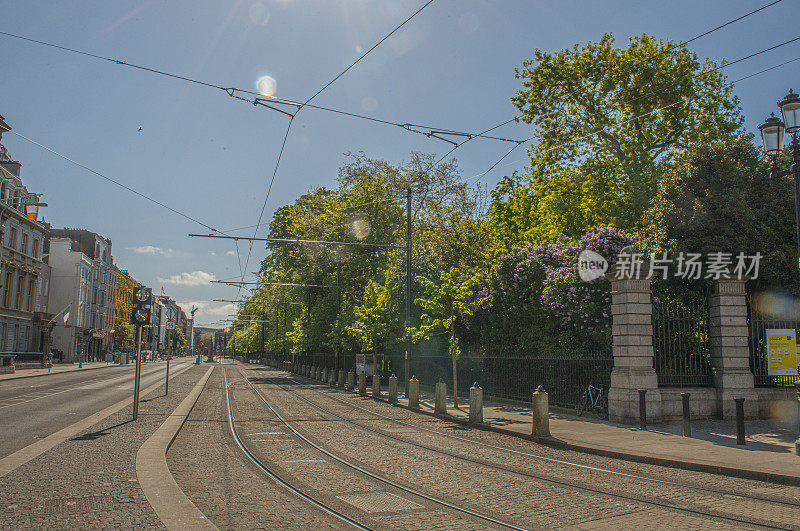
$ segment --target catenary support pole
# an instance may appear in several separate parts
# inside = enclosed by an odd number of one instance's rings
[[[412,282],[411,273],[411,189],[412,188],[408,187],[406,196],[406,216],[407,218],[406,237],[406,308],[404,338],[405,336],[405,354],[404,365],[406,384],[406,397],[410,398],[410,379],[411,375],[410,362],[411,338],[407,336],[410,325],[411,291],[411,284]]]

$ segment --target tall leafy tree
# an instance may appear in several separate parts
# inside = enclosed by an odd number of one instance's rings
[[[690,145],[700,140],[726,139],[740,134],[743,118],[732,86],[710,60],[702,61],[684,46],[645,35],[631,37],[626,48],[616,47],[612,34],[606,34],[598,41],[551,53],[537,49],[532,60],[525,61],[516,74],[523,86],[511,100],[521,113],[521,120],[533,126],[533,144],[529,151],[530,172],[526,179],[513,179],[516,183],[505,182],[495,194],[493,212],[500,228],[517,228],[519,232],[500,235],[513,241],[527,240],[538,242],[553,238],[563,232],[572,238],[594,226],[609,225],[627,229],[634,228],[656,192],[659,175]]]

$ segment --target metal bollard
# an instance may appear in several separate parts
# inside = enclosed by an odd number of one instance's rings
[[[447,385],[441,380],[435,385],[435,413],[442,414],[446,414]]]
[[[359,383],[359,394],[361,395],[365,395],[367,394],[366,387],[367,389],[366,382],[366,373],[362,373],[360,376]]]
[[[469,412],[469,421],[472,423],[483,423],[483,394],[482,389],[476,381],[470,389]]]
[[[340,369],[339,371],[338,380],[338,387],[343,388],[345,387],[346,375],[344,369]]]
[[[683,436],[687,437],[691,437],[690,412],[690,393],[681,393],[682,400],[683,416]]]
[[[408,397],[408,407],[414,409],[419,409],[419,382],[414,375],[409,381]]]
[[[351,391],[354,389],[355,385],[355,375],[353,370],[352,370],[347,373],[346,386],[345,385],[346,390]]]
[[[393,374],[389,379],[388,395],[388,399],[389,403],[394,404],[398,404],[398,394],[397,377]]]
[[[639,429],[643,431],[647,430],[646,400],[647,389],[638,389],[639,397]]]
[[[381,376],[378,374],[373,374],[372,381],[372,397],[378,400],[381,396]]]
[[[745,445],[745,435],[744,412],[744,404],[745,398],[734,398],[736,406],[736,415],[737,445]]]

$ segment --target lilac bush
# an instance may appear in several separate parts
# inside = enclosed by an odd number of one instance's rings
[[[530,336],[546,339],[553,334],[567,333],[572,337],[586,338],[586,344],[596,343],[606,336],[611,324],[610,297],[610,281],[601,278],[590,282],[583,282],[578,275],[577,264],[579,254],[586,249],[592,250],[605,258],[611,266],[615,263],[621,249],[635,242],[635,238],[621,230],[611,227],[600,227],[587,232],[578,241],[572,242],[562,235],[556,241],[515,248],[499,257],[482,284],[476,288],[475,296],[485,298],[475,318],[465,320],[468,329],[474,329],[484,323],[483,332],[495,335],[488,328],[504,328],[507,335],[514,335],[514,328]],[[541,328],[538,334],[528,328]]]

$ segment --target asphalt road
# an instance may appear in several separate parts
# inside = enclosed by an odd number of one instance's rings
[[[77,421],[87,417],[111,405],[132,395],[134,384],[134,364],[129,365],[27,378],[0,381],[0,459]],[[166,362],[146,362],[142,368],[141,387],[145,387],[165,378]],[[170,362],[170,373],[195,362],[193,357],[175,359]]]

